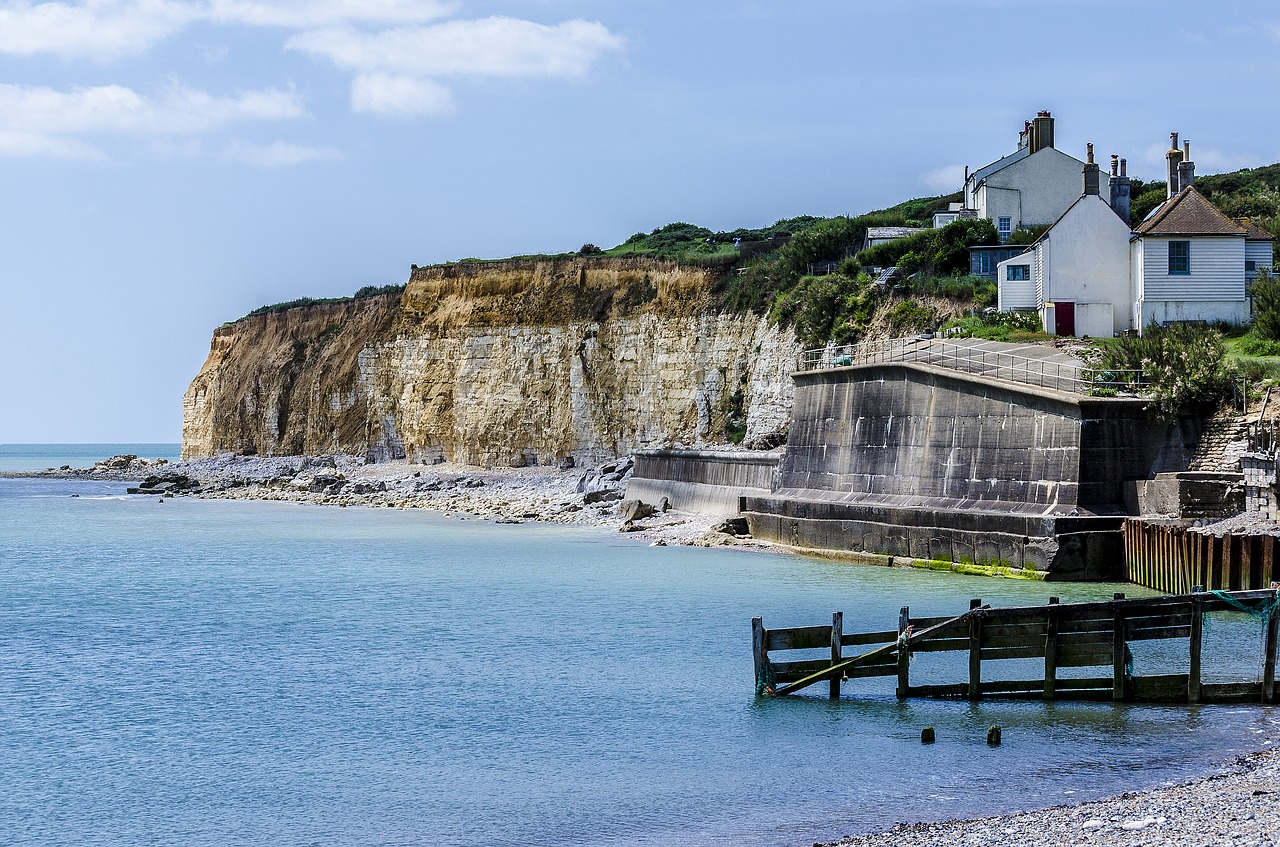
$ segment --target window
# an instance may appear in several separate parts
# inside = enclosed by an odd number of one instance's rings
[[[998,223],[997,227],[1000,243],[1006,243],[1012,231],[1011,217],[998,217]]]
[[[1257,271],[1256,264],[1256,260],[1246,260],[1245,265],[1245,269],[1247,274],[1253,274]]]
[[[1029,275],[1030,265],[1011,265],[1007,267],[1007,280],[1012,281],[1025,281],[1030,279]]]
[[[1190,241],[1169,241],[1168,246],[1168,274],[1173,275],[1190,275]]]
[[[991,257],[990,253],[984,251],[977,254],[977,273],[984,275],[991,273]]]

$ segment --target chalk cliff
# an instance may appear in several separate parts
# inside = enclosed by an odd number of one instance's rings
[[[445,460],[490,466],[549,464],[571,456],[581,463],[618,455],[639,447],[723,442],[730,415],[745,416],[748,440],[786,429],[792,398],[791,373],[798,348],[791,332],[753,316],[723,314],[712,309],[713,271],[642,259],[571,258],[459,264],[414,269],[403,294],[295,308],[247,318],[216,330],[208,360],[184,397],[184,459],[226,452],[272,455],[336,452],[365,453],[377,460],[407,456],[422,463]]]

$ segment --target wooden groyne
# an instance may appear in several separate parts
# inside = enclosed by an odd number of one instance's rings
[[[1128,599],[1118,594],[1112,601],[1061,604],[1053,597],[1046,606],[993,608],[974,599],[968,612],[952,617],[911,618],[908,606],[901,609],[897,629],[844,634],[842,612],[834,613],[831,625],[766,630],[760,617],[753,619],[753,647],[758,694],[783,697],[824,681],[831,697],[840,697],[842,681],[871,677],[897,677],[897,697],[1081,699],[1168,703],[1276,702],[1277,645],[1280,640],[1280,605],[1276,589],[1249,591],[1199,590],[1180,595]],[[1264,648],[1259,679],[1212,683],[1203,682],[1202,640],[1205,615],[1212,612],[1250,613],[1264,620]],[[912,684],[911,655],[946,651],[967,652],[969,670],[965,679],[942,684]],[[1133,673],[1131,643],[1166,639],[1186,640],[1185,662],[1171,672],[1142,676]],[[1043,673],[1032,680],[984,679],[984,667],[1009,659],[1043,659]],[[778,660],[780,652],[830,650],[829,658]],[[1059,674],[1067,668],[1106,668],[1105,675],[1081,676]],[[864,648],[846,658],[845,647]]]
[[[1216,535],[1193,531],[1184,525],[1171,522],[1156,522],[1128,519],[1124,526],[1125,569],[1127,581],[1157,590],[1173,593],[1188,592],[1197,585],[1213,590],[1233,591],[1267,589],[1280,575],[1276,562],[1280,548],[1280,537],[1260,534],[1240,535]]]

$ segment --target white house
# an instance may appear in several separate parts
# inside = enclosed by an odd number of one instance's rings
[[[1154,322],[1205,321],[1246,322],[1250,316],[1246,293],[1250,272],[1271,263],[1272,236],[1249,222],[1232,220],[1207,201],[1194,187],[1194,169],[1188,145],[1179,151],[1175,132],[1169,154],[1169,197],[1133,230],[1128,223],[1129,187],[1123,161],[1113,156],[1109,202],[1101,198],[1099,169],[1093,160],[1092,144],[1083,171],[1083,193],[1028,251],[999,263],[997,278],[1001,310],[1037,309],[1046,331],[1062,335],[1104,336],[1130,329],[1140,330]]]
[[[976,216],[992,220],[1002,241],[1016,228],[1052,224],[1078,197],[1082,162],[1054,148],[1054,119],[1048,111],[1041,111],[1033,121],[1027,122],[1019,137],[1018,148],[1014,153],[966,174],[963,208],[976,211]]]
[[[1083,169],[1083,191],[1048,230],[1023,253],[999,263],[997,273],[998,301],[1000,310],[1038,310],[1047,333],[1107,338],[1130,327],[1129,228],[1126,209],[1118,210],[1101,197],[1099,168],[1093,161],[1092,144]]]

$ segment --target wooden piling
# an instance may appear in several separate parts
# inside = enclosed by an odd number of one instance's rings
[[[1126,654],[1125,645],[1125,626],[1126,622],[1124,612],[1117,602],[1124,599],[1124,594],[1118,592],[1113,598],[1112,610],[1114,615],[1113,636],[1113,700],[1120,701],[1125,699]]]
[[[831,650],[831,661],[833,665],[839,663],[842,659],[842,645],[843,631],[842,622],[843,614],[839,611],[835,611],[832,617]],[[831,699],[839,699],[841,692],[841,680],[840,676],[833,676],[829,683],[829,695]]]
[[[1276,680],[1278,641],[1280,637],[1280,609],[1275,609],[1275,599],[1280,592],[1273,592],[1271,613],[1267,616],[1262,681],[1262,702],[1267,705],[1276,702],[1275,684]]]
[[[910,655],[906,640],[906,633],[910,625],[909,612],[909,606],[903,606],[900,610],[898,626],[897,682],[896,694],[898,698],[903,699],[909,696],[909,673]]]
[[[1190,624],[1189,647],[1189,660],[1187,694],[1189,703],[1199,703],[1202,696],[1202,644],[1204,605],[1199,598],[1193,598]],[[1192,594],[1202,593],[1204,589],[1202,585],[1197,585],[1192,588]]]
[[[753,641],[753,653],[756,685],[757,691],[762,689],[766,681],[765,671],[767,660],[767,653],[765,633],[761,617],[754,617],[752,621]]]
[[[971,614],[969,622],[969,671],[968,696],[973,699],[979,699],[981,691],[981,662],[982,628],[983,622],[981,614]],[[970,606],[971,612],[977,610],[981,605],[981,599],[973,599]]]
[[[1047,613],[1044,665],[1044,674],[1043,699],[1048,700],[1054,699],[1056,691],[1057,647],[1060,613],[1060,609],[1055,608],[1059,603],[1059,597],[1050,597],[1049,602],[1050,608]]]

